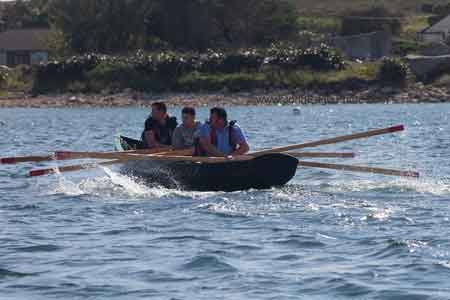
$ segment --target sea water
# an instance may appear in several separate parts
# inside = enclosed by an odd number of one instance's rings
[[[0,299],[347,299],[450,299],[450,104],[420,105],[368,105],[302,106],[299,114],[293,112],[293,107],[229,107],[230,119],[236,119],[244,130],[253,149],[304,142],[404,123],[408,130],[399,133],[306,150],[313,151],[356,152],[356,159],[315,159],[315,161],[418,170],[423,176],[419,179],[407,179],[369,174],[361,174],[321,169],[299,169],[295,178],[286,187],[261,191],[223,192],[192,192],[145,186],[136,180],[120,174],[115,166],[38,178],[26,178],[29,169],[57,166],[56,162],[0,166]],[[115,109],[0,109],[0,156],[42,154],[57,150],[108,151],[114,148],[114,136],[121,134],[138,138],[149,111],[144,108]],[[207,118],[207,108],[199,109],[199,120]],[[179,108],[170,112],[179,116]]]

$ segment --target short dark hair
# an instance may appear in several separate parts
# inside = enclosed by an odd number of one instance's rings
[[[165,114],[167,111],[167,107],[165,103],[161,102],[156,102],[152,104],[152,107],[154,107],[160,111],[164,112]]]
[[[216,114],[219,118],[225,120],[223,121],[227,121],[227,113],[225,109],[220,107],[215,107],[210,110],[210,114]]]
[[[182,110],[182,114],[187,114],[192,116],[196,116],[196,110],[192,107],[184,107]]]

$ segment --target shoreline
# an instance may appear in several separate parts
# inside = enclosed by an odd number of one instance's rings
[[[373,104],[378,103],[393,104],[416,103],[450,103],[450,87],[429,87],[417,82],[412,86],[402,89],[387,87],[371,87],[359,90],[347,90],[332,92],[325,90],[274,90],[270,91],[258,90],[251,92],[226,93],[222,92],[194,93],[175,93],[153,94],[129,91],[111,94],[74,94],[40,95],[36,97],[25,94],[0,97],[0,108],[43,108],[110,107],[149,107],[153,102],[163,101],[171,107],[191,105],[196,107],[209,106],[256,106],[322,104]]]

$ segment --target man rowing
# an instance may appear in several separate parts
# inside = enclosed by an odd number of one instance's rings
[[[225,109],[219,107],[211,108],[209,122],[203,125],[198,132],[195,154],[199,156],[204,156],[223,157],[243,155],[249,151],[249,146],[245,137],[240,127],[234,121],[228,122],[227,113]]]
[[[195,139],[194,136],[201,126],[200,122],[196,121],[196,110],[191,107],[186,107],[182,109],[182,124],[177,127],[173,133],[172,144],[173,147],[178,150],[189,149],[194,149],[194,143]]]
[[[160,148],[167,147],[172,145],[172,138],[174,131],[178,124],[176,117],[172,117],[168,115],[167,110],[166,104],[161,102],[157,102],[152,104],[152,110],[151,114],[148,118],[145,123],[145,128],[142,134],[142,140],[145,147],[149,149],[156,148]]]

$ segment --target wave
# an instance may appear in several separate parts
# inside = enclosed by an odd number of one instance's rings
[[[447,250],[443,249],[439,246],[434,246],[432,241],[428,240],[408,239],[391,239],[386,241],[386,244],[380,249],[375,250],[367,255],[369,257],[385,258],[394,256],[399,255],[403,256],[406,255],[417,256],[422,258],[428,258],[433,260],[437,259],[441,262],[450,258],[450,254]]]
[[[173,189],[169,189],[159,186],[151,186],[147,185],[140,180],[114,171],[106,167],[100,169],[104,174],[100,176],[85,178],[78,182],[73,181],[61,173],[57,173],[58,182],[55,187],[47,193],[51,195],[76,196],[93,196],[103,198],[125,198],[131,201],[135,200],[150,199],[160,199],[177,196],[178,197],[198,200],[203,199],[220,194],[220,192],[201,192],[185,191]]]
[[[19,278],[23,277],[32,276],[36,274],[30,273],[26,273],[14,271],[6,269],[0,268],[0,279],[9,278]]]
[[[198,255],[182,266],[183,269],[193,271],[204,271],[209,273],[212,272],[221,272],[219,273],[228,272],[233,272],[237,271],[237,269],[223,260],[215,256],[209,255]]]
[[[435,179],[431,178],[417,179],[409,179],[399,178],[388,181],[364,180],[347,180],[328,182],[319,186],[321,191],[332,192],[374,192],[397,193],[412,193],[429,194],[437,196],[445,196],[450,195],[450,179]]]
[[[15,248],[14,250],[18,252],[53,252],[58,251],[62,249],[62,247],[55,245],[33,245],[35,246],[31,246]]]

